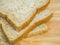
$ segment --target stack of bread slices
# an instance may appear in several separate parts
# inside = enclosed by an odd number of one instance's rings
[[[0,0],[0,26],[1,30],[0,31],[0,35],[2,42],[5,42],[5,43],[1,43],[1,44],[8,45],[14,44],[17,43],[17,42],[22,40],[22,39],[31,37],[42,34],[48,31],[48,26],[44,23],[48,22],[49,18],[50,20],[52,16],[52,11],[48,9],[47,8],[48,4],[49,6],[50,0]],[[3,40],[8,40],[6,42]],[[8,42],[9,42],[11,43],[7,43]]]

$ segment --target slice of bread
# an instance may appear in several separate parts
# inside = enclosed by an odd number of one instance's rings
[[[46,24],[42,24],[33,29],[33,31],[29,32],[29,35],[28,33],[27,37],[30,37],[34,36],[39,35],[48,31],[49,28],[48,27]]]
[[[49,0],[17,0],[19,1],[15,0],[0,0],[0,16],[5,17],[6,17],[7,21],[16,29],[19,30],[17,31],[24,29],[28,24],[29,26],[29,24],[35,16],[37,12],[37,10],[41,8],[46,6],[49,2]]]
[[[48,31],[48,28],[46,24],[41,24],[40,26],[36,26],[38,27],[36,28],[27,35],[27,37],[30,37],[42,34],[44,32]],[[3,45],[13,45],[11,44],[7,41],[7,40],[5,36],[2,32],[2,29],[0,29],[0,44]]]
[[[4,34],[2,31],[1,27],[0,30],[0,45],[13,45],[9,43]]]
[[[14,29],[7,21],[2,19],[2,27],[3,31],[8,39],[11,43],[16,43],[16,42],[21,40],[22,39],[27,36],[30,31],[34,30],[35,27],[49,20],[52,16],[52,12],[48,10],[45,10],[40,13],[36,15],[36,16],[30,24],[24,29],[19,32]]]

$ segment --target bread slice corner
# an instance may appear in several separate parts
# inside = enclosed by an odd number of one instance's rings
[[[15,29],[19,31],[23,29],[30,24],[30,23],[36,15],[37,11],[38,8],[38,10],[41,9],[43,7],[44,7],[51,1],[49,0],[24,0],[26,1],[22,0],[17,0],[19,1],[15,0],[1,0],[0,3],[0,16],[2,16],[6,18],[6,19]],[[7,2],[7,3],[6,4],[6,2]],[[20,5],[20,3],[21,3],[21,4]],[[23,3],[24,3],[24,4],[23,5]],[[2,6],[2,4],[3,4],[3,5]],[[14,5],[14,6],[13,7],[13,5]]]

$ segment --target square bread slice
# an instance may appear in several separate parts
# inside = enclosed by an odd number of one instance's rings
[[[48,26],[45,24],[41,24],[40,26],[36,26],[38,27],[36,28],[27,35],[27,37],[31,37],[34,36],[39,35],[46,32],[47,30],[48,32]],[[2,31],[1,27],[0,30],[0,44],[3,45],[13,45],[9,43],[6,38],[3,32]]]
[[[35,16],[37,12],[37,10],[41,8],[46,6],[49,2],[49,0],[17,0],[19,1],[15,0],[0,0],[0,16],[5,17],[10,24],[16,29],[18,30],[18,31],[23,29],[27,26],[29,25],[29,24]]]
[[[52,16],[52,12],[48,10],[45,10],[40,13],[36,15],[36,16],[30,24],[24,29],[20,31],[20,32],[15,30],[6,20],[0,18],[0,21],[2,21],[2,27],[3,31],[8,39],[11,43],[15,43],[26,37],[30,31],[34,30],[34,28],[35,28],[39,25],[43,23],[48,21]]]

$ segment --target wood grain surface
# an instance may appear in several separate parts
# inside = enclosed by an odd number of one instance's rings
[[[41,35],[33,37],[27,38],[17,43],[16,45],[60,45],[60,0],[51,0],[50,5],[49,3],[48,9],[52,10],[54,14],[53,13],[53,17],[49,22],[45,23],[49,26],[49,31]]]

